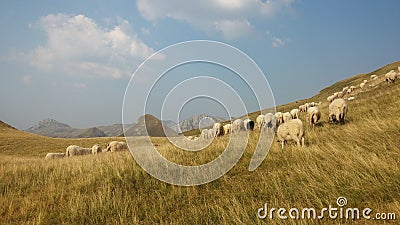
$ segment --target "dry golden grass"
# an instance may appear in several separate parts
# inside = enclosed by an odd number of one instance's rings
[[[325,98],[332,92],[340,89],[348,83],[340,82],[319,93],[316,97],[278,107],[280,111],[296,107],[306,101],[321,101],[322,122],[313,130],[306,126],[306,146],[302,149],[291,143],[281,150],[279,144],[274,142],[267,157],[258,169],[252,172],[248,172],[248,166],[257,143],[258,131],[253,131],[250,135],[250,141],[244,154],[236,166],[220,179],[204,185],[192,187],[182,187],[166,184],[150,176],[136,164],[129,152],[120,152],[112,154],[103,154],[53,160],[43,160],[46,152],[64,152],[67,145],[74,144],[89,147],[98,142],[103,148],[107,142],[120,138],[68,139],[47,138],[18,131],[0,124],[0,224],[263,224],[399,224],[399,219],[390,221],[330,219],[318,220],[300,220],[258,219],[256,215],[258,209],[266,203],[271,207],[299,208],[306,207],[322,208],[331,205],[336,207],[336,199],[340,196],[345,196],[348,200],[348,207],[371,208],[375,212],[394,212],[400,217],[400,122],[398,113],[400,102],[400,82],[393,85],[379,84],[377,88],[368,88],[362,92],[358,92],[354,101],[349,102],[349,112],[345,125],[341,126],[327,123],[327,105]],[[228,141],[228,137],[220,137],[202,152],[182,152],[175,148],[164,138],[152,138],[153,142],[157,143],[159,152],[170,160],[187,165],[196,165],[208,162],[219,155]],[[346,81],[355,83],[369,74]],[[304,122],[305,113],[300,115]]]

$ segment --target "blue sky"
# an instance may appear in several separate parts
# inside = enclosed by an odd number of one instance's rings
[[[22,130],[45,118],[53,118],[76,127],[85,127],[121,123],[123,97],[131,75],[146,58],[163,48],[183,41],[198,40],[211,40],[226,43],[241,50],[254,60],[265,75],[271,87],[277,104],[281,104],[299,99],[310,97],[326,86],[352,75],[369,72],[379,67],[400,59],[399,28],[400,15],[397,11],[400,6],[400,1],[311,1],[289,0],[252,1],[246,0],[164,1],[160,0],[115,1],[0,1],[0,64],[1,68],[0,97],[0,119]],[[196,66],[181,69],[194,75],[228,76],[229,71],[221,72],[217,68],[207,66],[199,70]],[[180,118],[188,116],[194,112],[224,115],[216,106],[204,107],[204,101],[197,104],[187,104],[194,108],[182,110],[187,113]],[[231,85],[239,93],[246,93],[246,87],[232,79]],[[143,106],[138,105],[138,110],[132,109],[132,122],[142,113]],[[178,75],[169,74],[176,85],[183,72],[176,71]],[[153,101],[154,107],[163,102]],[[248,110],[257,109],[251,105]],[[164,89],[169,89],[166,82]],[[171,113],[170,119],[176,118]]]

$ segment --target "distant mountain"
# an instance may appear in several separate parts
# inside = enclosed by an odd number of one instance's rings
[[[211,126],[216,122],[226,121],[227,119],[222,118],[220,117],[212,116],[205,114],[200,114],[194,116],[190,118],[188,118],[171,127],[171,128],[179,133],[185,132],[190,130],[197,129],[200,127],[207,127]]]
[[[26,131],[28,132],[37,134],[50,137],[61,137],[70,138],[74,137],[80,133],[79,129],[77,128],[73,128],[70,126],[66,124],[59,122],[56,120],[48,118],[38,122],[38,124],[31,127],[25,130]]]
[[[162,120],[162,123],[166,126],[170,127],[171,128],[177,132],[179,131],[177,130],[175,130],[174,127],[177,127],[177,123],[175,121],[169,120]]]
[[[108,126],[103,126],[88,128],[74,128],[69,125],[65,124],[53,119],[45,119],[40,121],[35,125],[25,130],[27,132],[38,134],[43,136],[65,138],[79,138],[102,137],[112,137],[120,135],[123,131],[122,124],[116,124]],[[128,125],[129,127],[132,125]]]
[[[96,127],[91,127],[93,128],[84,129],[81,133],[76,136],[79,138],[83,138],[100,137],[105,137],[106,135],[103,131]]]
[[[179,134],[178,133],[169,127],[164,124],[158,119],[152,115],[148,114],[142,116],[138,119],[136,124],[135,124],[125,132],[125,136],[146,136],[159,137],[172,136],[176,136]]]

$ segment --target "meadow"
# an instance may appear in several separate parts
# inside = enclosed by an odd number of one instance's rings
[[[355,101],[348,101],[349,111],[344,126],[327,123],[328,105],[327,96],[343,87],[359,83],[373,73],[380,76],[391,68],[397,68],[398,62],[367,74],[360,74],[326,88],[313,97],[277,107],[277,111],[286,111],[306,102],[321,101],[322,122],[313,130],[305,123],[305,147],[298,147],[292,142],[282,150],[279,143],[274,142],[265,160],[255,171],[249,172],[248,166],[257,144],[259,130],[250,132],[250,140],[242,158],[227,174],[212,182],[200,186],[182,187],[164,183],[147,174],[135,161],[129,152],[120,152],[52,160],[43,159],[47,152],[64,152],[67,145],[74,144],[89,147],[98,142],[103,147],[112,140],[125,140],[121,137],[109,138],[69,139],[49,138],[27,133],[11,128],[4,123],[0,124],[0,224],[400,224],[400,122],[399,118],[400,92],[400,82],[388,85],[379,80],[374,86],[357,92]],[[363,209],[367,207],[372,209],[371,218],[378,213],[396,213],[396,219],[380,221],[373,219],[330,219],[327,215],[322,219],[280,219],[275,215],[273,219],[257,217],[257,211],[267,203],[269,207],[290,209],[311,207],[321,209],[330,205],[337,206],[336,199],[342,196],[347,198],[347,207]],[[221,153],[230,137],[224,136],[217,138],[209,147],[199,152],[181,152],[164,138],[152,138],[159,152],[172,161],[189,165],[195,165],[210,161]],[[255,111],[249,115],[253,120],[260,113]],[[305,121],[305,113],[301,113],[301,119]]]

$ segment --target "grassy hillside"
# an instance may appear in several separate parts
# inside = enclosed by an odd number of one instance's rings
[[[0,224],[270,224],[399,224],[400,208],[400,124],[398,109],[400,102],[400,82],[388,85],[381,83],[354,93],[356,100],[348,102],[349,111],[345,126],[327,124],[327,96],[343,87],[359,83],[371,74],[362,74],[347,79],[324,89],[315,97],[277,107],[277,111],[286,111],[306,102],[321,101],[322,121],[313,131],[306,126],[306,146],[302,149],[290,143],[283,151],[278,143],[274,143],[267,157],[258,169],[250,173],[247,169],[255,148],[259,132],[255,131],[250,134],[251,139],[243,156],[235,167],[224,176],[214,182],[194,187],[180,187],[166,184],[152,177],[139,167],[128,152],[71,158],[46,161],[44,157],[46,152],[62,152],[70,143],[89,147],[98,142],[103,146],[111,140],[123,138],[67,139],[47,138],[19,131],[0,123]],[[397,219],[384,221],[368,220],[325,219],[281,220],[277,218],[261,220],[257,218],[257,210],[266,203],[271,207],[297,208],[310,207],[321,209],[330,205],[335,207],[338,196],[345,196],[348,201],[347,207],[371,208],[374,212],[396,213]],[[161,154],[172,161],[187,165],[196,165],[210,161],[221,153],[228,140],[227,136],[216,139],[206,150],[198,152],[183,152],[176,149],[164,138],[153,138]],[[399,64],[395,63],[373,72],[378,75]],[[254,117],[259,113],[255,112],[249,116]],[[304,122],[304,112],[301,117]]]

